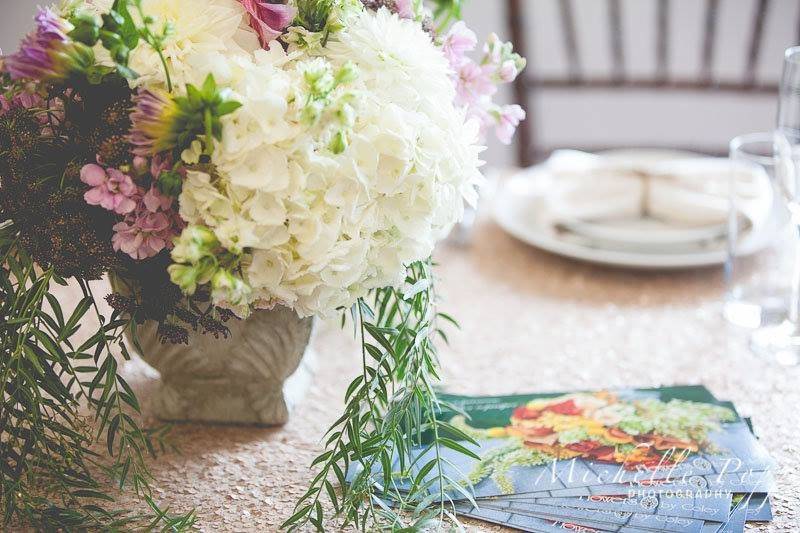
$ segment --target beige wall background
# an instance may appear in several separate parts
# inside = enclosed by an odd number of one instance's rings
[[[626,91],[606,90],[592,92],[550,91],[537,97],[530,112],[536,114],[537,136],[543,146],[598,145],[641,146],[658,145],[695,146],[699,149],[720,149],[736,134],[772,128],[775,114],[775,99],[769,95],[751,96],[681,93],[663,94],[650,91]],[[746,60],[750,26],[757,0],[719,0],[719,28],[716,38],[714,72],[719,79],[736,80],[742,75]],[[671,71],[677,76],[691,77],[699,71],[704,2],[700,0],[670,0],[670,15],[673,32],[669,51]],[[528,37],[531,44],[531,65],[540,73],[566,72],[565,56],[558,31],[558,0],[526,0]],[[656,16],[656,0],[622,0],[623,40],[629,72],[643,76],[655,70],[654,36]],[[774,81],[779,77],[783,49],[795,43],[800,7],[799,0],[770,0],[758,73],[759,80]],[[609,37],[605,14],[606,0],[573,0],[579,49],[587,73],[601,74],[610,68]],[[0,0],[0,49],[8,52],[14,49],[17,41],[31,26],[31,18],[37,5],[46,4],[48,0]],[[467,22],[481,38],[494,31],[507,38],[505,0],[468,0],[465,15]],[[490,141],[486,159],[493,167],[513,164],[514,151]],[[509,101],[509,91],[503,91],[500,99]]]

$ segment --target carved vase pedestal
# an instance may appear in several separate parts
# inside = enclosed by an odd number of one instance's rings
[[[227,339],[191,332],[189,345],[162,344],[156,334],[156,324],[148,323],[139,328],[138,337],[144,360],[161,373],[161,384],[152,402],[156,416],[163,420],[272,426],[286,423],[291,409],[310,386],[313,355],[309,347],[313,330],[313,318],[300,319],[292,310],[279,307],[273,310],[258,310],[245,320],[232,319],[226,324],[232,333]]]

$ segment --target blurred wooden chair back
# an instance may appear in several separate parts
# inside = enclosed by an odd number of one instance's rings
[[[699,74],[691,78],[673,75],[670,71],[670,40],[675,38],[670,17],[670,0],[635,0],[655,2],[655,30],[651,44],[656,64],[654,74],[649,77],[627,73],[622,10],[626,4],[621,0],[595,0],[604,3],[605,20],[600,23],[609,25],[610,72],[606,75],[587,74],[583,68],[576,26],[576,7],[573,0],[558,0],[558,31],[562,42],[552,44],[563,48],[567,64],[565,75],[556,76],[537,73],[537,66],[531,59],[528,19],[534,16],[537,0],[506,0],[510,36],[519,52],[529,58],[528,69],[516,80],[514,88],[516,100],[528,111],[528,119],[522,123],[518,132],[518,163],[526,167],[546,156],[546,149],[537,143],[535,110],[532,104],[536,93],[556,89],[603,89],[622,88],[664,91],[715,91],[751,94],[778,93],[778,82],[762,83],[756,77],[764,34],[765,22],[772,0],[756,0],[747,33],[741,37],[748,40],[747,55],[744,71],[740,79],[735,81],[715,80],[713,69],[720,0],[695,0],[704,3],[701,13],[704,19],[696,22],[702,25]]]

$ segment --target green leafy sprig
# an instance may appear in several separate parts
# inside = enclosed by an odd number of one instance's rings
[[[438,25],[438,29],[441,30],[448,28],[453,22],[463,19],[462,10],[463,6],[466,2],[466,0],[432,0],[431,2],[433,6],[433,16]]]
[[[222,140],[222,128],[221,117],[231,114],[243,105],[235,100],[226,99],[222,90],[218,87],[212,74],[208,74],[204,81],[203,85],[199,88],[191,84],[186,85],[187,92],[186,96],[175,96],[174,100],[179,111],[176,130],[180,132],[177,138],[177,146],[179,151],[188,148],[199,135],[204,135],[204,151],[205,155],[211,155],[213,148],[212,139]]]
[[[24,523],[45,530],[99,529],[109,531],[143,528],[182,531],[193,527],[194,513],[174,517],[159,508],[150,496],[150,476],[145,460],[169,446],[165,439],[168,428],[149,429],[141,427],[134,417],[141,410],[135,395],[120,373],[111,346],[118,346],[125,359],[130,358],[122,340],[122,333],[129,323],[114,312],[107,320],[95,304],[96,299],[88,282],[78,280],[84,296],[74,309],[66,312],[51,291],[51,284],[67,285],[52,269],[40,269],[21,246],[13,223],[0,223],[0,339],[0,492],[3,524]],[[101,471],[122,490],[131,485],[154,512],[153,516],[108,509],[114,499],[105,488],[105,483],[95,475]],[[100,323],[97,332],[84,341],[79,339],[80,324],[92,313]],[[91,448],[104,440],[110,462]],[[84,406],[89,408],[89,417],[81,410]]]
[[[468,499],[472,497],[462,480],[452,479],[445,471],[441,451],[445,448],[476,457],[455,439],[474,442],[468,435],[446,422],[435,419],[441,407],[434,388],[439,378],[439,364],[434,338],[438,336],[446,340],[446,335],[438,325],[439,321],[454,322],[448,315],[437,312],[431,260],[409,266],[405,290],[386,288],[375,291],[372,304],[362,299],[349,310],[351,319],[362,346],[362,374],[352,381],[345,394],[345,411],[326,433],[326,451],[311,463],[319,469],[308,490],[298,502],[294,513],[282,526],[293,531],[311,523],[318,531],[324,531],[326,516],[322,501],[327,500],[344,526],[353,525],[363,530],[380,527],[407,530],[419,530],[448,518],[454,519],[447,490],[455,490]],[[407,482],[401,492],[396,481],[398,474]],[[387,496],[399,504],[393,509],[384,502]],[[418,457],[431,457],[423,465]],[[338,484],[342,492],[337,492],[334,482]]]
[[[135,79],[139,75],[128,66],[130,53],[143,42],[150,46],[157,54],[164,69],[168,89],[171,93],[173,88],[170,72],[163,51],[164,42],[175,30],[168,21],[156,30],[154,18],[144,13],[141,0],[115,0],[110,10],[102,15],[99,21],[94,15],[78,12],[69,19],[75,28],[70,32],[70,37],[89,46],[93,46],[99,42],[108,51],[116,65],[116,70],[126,78]],[[105,71],[99,67],[97,74],[101,77]],[[132,11],[138,15],[138,20],[134,17]]]
[[[297,7],[298,10],[294,24],[302,27],[311,32],[322,32],[326,27],[334,5],[335,0],[297,0]]]

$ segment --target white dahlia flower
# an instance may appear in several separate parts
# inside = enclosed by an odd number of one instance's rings
[[[192,80],[191,59],[199,54],[214,52],[225,54],[250,53],[260,48],[257,34],[249,26],[249,16],[238,0],[142,0],[142,11],[148,16],[153,18],[152,30],[158,34],[165,23],[171,25],[171,30],[163,45],[163,53],[168,65],[173,84],[177,87],[181,87]],[[134,82],[138,85],[166,84],[166,77],[159,56],[150,46],[142,45],[133,50],[128,65],[141,76]],[[98,13],[109,12],[114,0],[90,0],[87,5]],[[101,59],[109,55],[99,46],[97,50]],[[131,7],[132,14],[139,21],[138,13]]]
[[[466,119],[464,110],[454,107],[455,92],[446,59],[419,25],[381,10],[376,13],[360,10],[348,18],[345,29],[331,36],[326,47],[309,49],[291,47],[288,54],[275,42],[267,52],[200,51],[180,58],[189,82],[199,84],[209,72],[243,107],[222,119],[222,139],[214,145],[212,165],[189,171],[180,198],[180,214],[188,223],[208,226],[223,246],[243,256],[244,279],[251,286],[250,303],[293,307],[300,315],[325,314],[350,305],[373,289],[403,283],[407,264],[426,258],[463,214],[464,201],[473,202],[481,179],[477,123]],[[186,150],[187,163],[196,161],[196,151]]]

